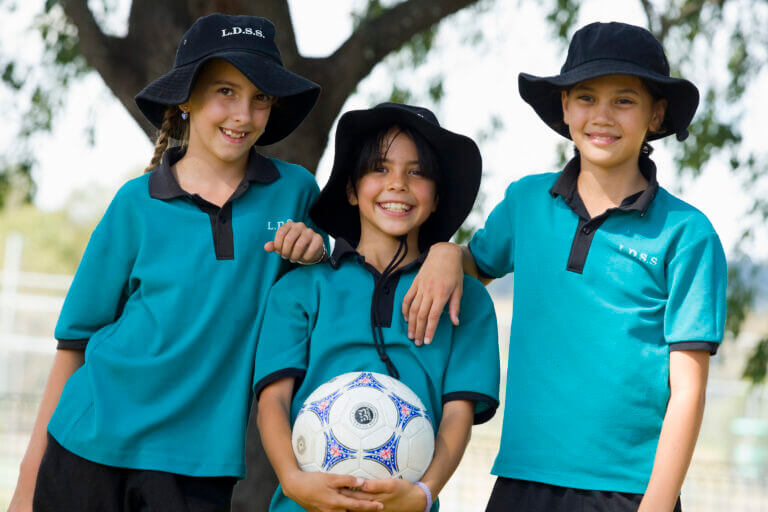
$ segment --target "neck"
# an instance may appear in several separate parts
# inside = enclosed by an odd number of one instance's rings
[[[208,152],[203,150],[196,149],[196,145],[190,145],[184,155],[176,164],[176,169],[179,176],[199,183],[223,183],[234,189],[242,180],[245,175],[248,158],[248,152],[239,160],[232,162],[224,162]]]
[[[577,181],[578,192],[589,212],[593,216],[602,212],[607,208],[619,206],[626,197],[643,190],[648,187],[648,182],[641,172],[637,161],[624,165],[607,169],[590,164],[582,158],[580,171]]]
[[[381,233],[375,235],[364,231],[361,235],[360,241],[356,249],[358,253],[365,257],[366,262],[370,264],[380,272],[383,272],[386,267],[390,264],[400,244],[399,238]],[[397,268],[404,266],[412,262],[418,258],[420,254],[418,243],[418,230],[413,230],[408,234],[407,241],[407,253],[405,257]]]

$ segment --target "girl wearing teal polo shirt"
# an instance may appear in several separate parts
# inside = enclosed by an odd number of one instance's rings
[[[280,62],[273,25],[262,17],[213,15],[198,19],[182,38],[173,69],[147,86],[136,98],[138,107],[160,131],[150,172],[123,185],[94,232],[66,298],[55,332],[58,349],[10,509],[23,511],[34,510],[100,511],[123,510],[203,511],[228,510],[233,486],[245,474],[244,445],[250,406],[256,337],[269,288],[291,265],[265,250],[308,264],[324,257],[323,239],[303,224],[285,222],[308,220],[309,207],[319,192],[312,175],[299,166],[261,156],[252,147],[278,141],[288,135],[310,111],[318,95],[319,86],[285,69]],[[170,138],[183,144],[166,150]]]
[[[317,225],[337,239],[330,263],[298,269],[286,275],[272,288],[257,350],[255,388],[259,403],[258,423],[265,449],[281,482],[269,510],[282,512],[306,510],[363,510],[422,511],[437,510],[436,497],[457,466],[468,441],[471,425],[491,419],[498,404],[499,367],[496,322],[492,303],[482,284],[469,276],[464,279],[464,308],[470,318],[459,327],[440,321],[436,329],[445,342],[421,349],[409,342],[405,321],[394,312],[432,244],[450,239],[472,208],[481,178],[481,157],[473,140],[441,128],[433,114],[427,109],[387,102],[372,109],[348,112],[341,117],[337,129],[335,158],[331,177],[310,214]],[[364,370],[389,374],[401,380],[419,396],[435,420],[436,436],[434,459],[419,483],[396,479],[363,481],[351,476],[301,472],[291,446],[291,425],[306,397],[318,386],[341,373]]]
[[[520,93],[548,126],[575,143],[577,154],[561,172],[529,176],[511,184],[484,226],[464,249],[445,244],[435,247],[403,304],[414,339],[443,343],[421,316],[439,315],[452,293],[451,315],[457,320],[462,270],[489,280],[514,271],[514,309],[510,336],[506,406],[500,450],[492,471],[499,477],[486,510],[569,511],[576,510],[666,512],[680,509],[679,495],[701,424],[709,359],[723,338],[725,315],[726,262],[718,236],[704,214],[659,187],[648,141],[674,134],[682,141],[698,104],[697,88],[686,80],[671,77],[663,48],[646,29],[620,23],[592,23],[575,33],[560,74],[549,78],[520,74]],[[441,286],[447,293],[433,293]]]

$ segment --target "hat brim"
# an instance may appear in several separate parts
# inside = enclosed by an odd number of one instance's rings
[[[542,120],[555,131],[566,138],[571,138],[568,127],[563,120],[561,91],[569,87],[590,79],[611,75],[633,75],[649,81],[656,85],[667,104],[665,119],[661,131],[648,134],[647,140],[656,140],[676,133],[678,140],[684,140],[688,134],[687,129],[695,113],[699,100],[699,93],[695,85],[685,79],[675,78],[652,72],[631,62],[607,59],[601,59],[589,62],[556,76],[540,77],[524,73],[519,73],[518,84],[521,97],[532,106]]]
[[[287,136],[300,124],[313,108],[321,90],[319,85],[288,70],[271,58],[255,52],[240,50],[236,51],[217,52],[197,61],[175,68],[150,83],[135,98],[136,104],[148,120],[157,128],[161,127],[165,109],[169,106],[182,104],[188,100],[195,82],[204,64],[214,59],[221,59],[230,63],[263,92],[280,99],[272,110],[264,132],[255,144],[263,146],[277,142]]]
[[[309,214],[317,226],[336,238],[343,238],[355,246],[360,242],[360,221],[358,207],[350,205],[347,195],[347,189],[363,139],[386,127],[395,125],[411,129],[422,135],[432,147],[438,160],[438,169],[441,184],[438,193],[438,206],[419,230],[419,240],[420,250],[425,251],[434,243],[448,240],[458,229],[471,211],[479,189],[482,173],[482,161],[479,149],[473,140],[468,137],[452,132],[429,122],[415,114],[402,108],[380,106],[373,109],[347,112],[340,118],[336,132],[334,161],[330,177]]]

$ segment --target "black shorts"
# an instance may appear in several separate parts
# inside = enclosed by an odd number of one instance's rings
[[[229,511],[232,492],[237,479],[233,477],[194,477],[159,471],[130,469],[103,465],[81,458],[64,448],[48,433],[48,445],[44,453],[37,477],[33,506],[35,512],[61,511],[182,512],[216,512]]]
[[[604,491],[585,490],[561,487],[536,482],[499,477],[495,484],[487,507],[486,512],[618,512],[637,512],[643,494],[638,494]],[[673,512],[681,512],[681,506],[679,498]]]

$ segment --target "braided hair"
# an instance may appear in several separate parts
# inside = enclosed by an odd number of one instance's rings
[[[179,107],[171,105],[167,107],[164,113],[163,120],[155,142],[154,153],[149,165],[144,169],[144,173],[149,172],[160,164],[163,154],[172,142],[177,143],[183,147],[187,146],[189,138],[189,121],[181,118],[181,111]]]

